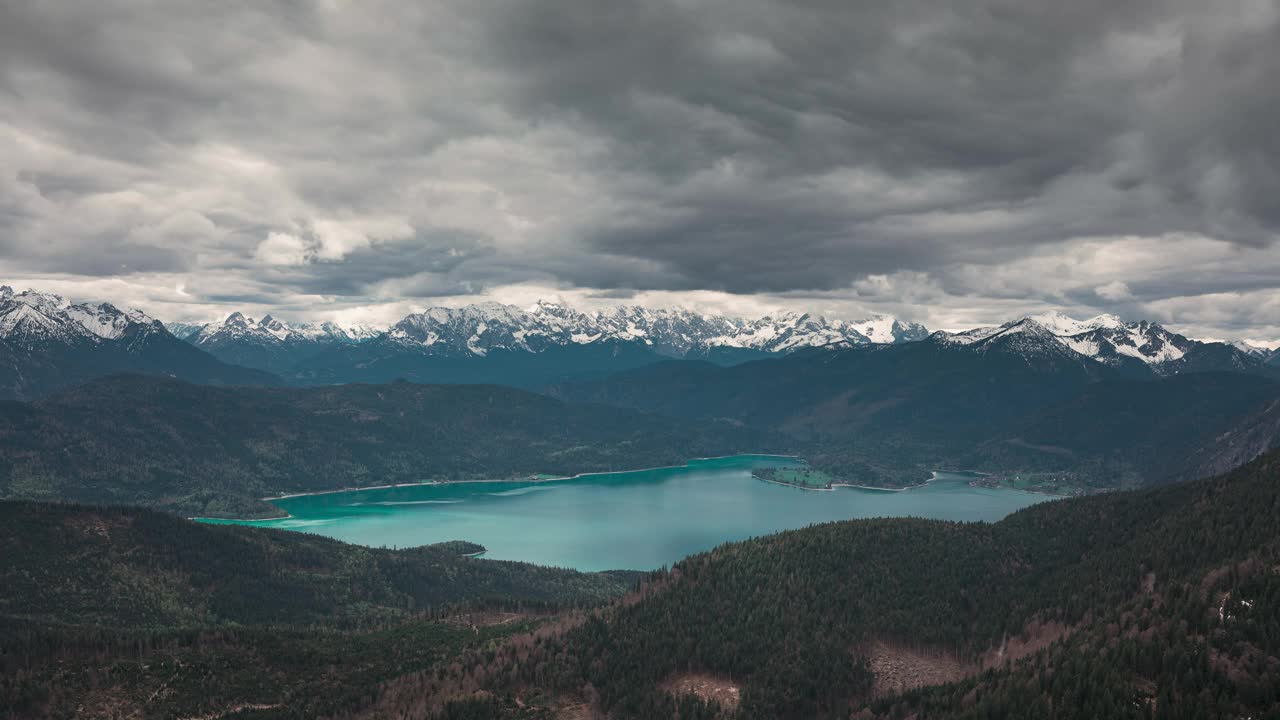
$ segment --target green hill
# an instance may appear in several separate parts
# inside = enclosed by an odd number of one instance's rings
[[[1246,373],[1196,372],[1164,379],[1140,378],[1085,358],[994,349],[979,355],[965,347],[928,341],[906,344],[796,353],[783,358],[722,368],[698,362],[665,362],[592,381],[556,386],[551,393],[568,401],[602,403],[683,418],[736,422],[785,437],[806,456],[812,466],[848,483],[896,486],[913,484],[936,468],[960,468],[996,473],[1065,472],[1096,488],[1130,487],[1204,476],[1189,469],[1227,470],[1280,443],[1273,424],[1257,423],[1252,418],[1280,398],[1280,386],[1272,378]],[[1221,438],[1246,425],[1254,427],[1256,437],[1242,447],[1222,447]]]
[[[641,576],[635,573],[592,574],[463,557],[479,548],[468,542],[399,550],[370,549],[306,534],[232,526],[203,525],[151,510],[0,501],[0,717],[192,717],[245,705],[281,705],[287,716],[304,717],[358,704],[381,681],[453,658],[465,647],[483,646],[501,636],[527,629],[538,615],[599,602],[626,592]]]
[[[908,520],[877,520],[834,523],[724,546],[678,563],[660,591],[542,644],[535,656],[517,661],[509,654],[469,658],[458,672],[492,678],[493,701],[436,698],[448,718],[470,710],[521,718],[512,708],[543,702],[547,708],[585,702],[615,718],[839,718],[854,717],[1003,718],[1277,717],[1280,707],[1280,455],[1274,453],[1224,477],[1155,489],[1039,504],[992,525]],[[668,691],[686,677],[711,678],[740,690],[736,713]],[[406,678],[385,693],[378,712],[395,714],[397,698],[427,695],[450,684]],[[924,687],[900,693],[915,677]],[[952,681],[929,685],[931,676]]]
[[[279,494],[430,480],[499,479],[543,473],[562,474],[630,469],[677,464],[696,457],[772,450],[767,436],[726,423],[678,421],[615,408],[570,404],[524,391],[499,386],[353,385],[303,389],[275,388],[214,388],[149,377],[121,376],[98,381],[38,403],[0,403],[0,498],[143,505],[195,516],[261,516],[279,512],[258,498]]]

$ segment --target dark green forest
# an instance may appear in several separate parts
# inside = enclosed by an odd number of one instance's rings
[[[313,717],[315,712],[357,705],[378,681],[453,657],[464,647],[483,646],[553,613],[568,613],[626,593],[644,576],[627,572],[594,574],[463,557],[481,548],[465,541],[401,550],[365,548],[307,534],[232,526],[201,525],[162,513],[138,509],[0,501],[0,708],[0,717],[154,716],[191,715],[242,705],[276,705],[286,717]]]
[[[10,716],[189,716],[202,712],[239,717],[551,718],[604,716],[615,718],[1148,718],[1278,717],[1280,697],[1280,454],[1273,453],[1223,477],[1133,492],[1113,493],[1039,504],[993,524],[894,519],[836,522],[718,547],[656,574],[585,574],[460,557],[475,547],[461,542],[407,550],[370,550],[301,534],[228,526],[206,526],[145,510],[3,503],[3,696]],[[679,690],[684,678],[715,678],[739,692],[732,704]],[[909,663],[905,685],[885,685],[895,663]],[[932,664],[950,667],[953,674],[931,682]]]
[[[1273,454],[1221,478],[1132,493],[1116,493],[1037,505],[992,525],[899,519],[839,522],[724,546],[678,563],[656,592],[539,644],[532,652],[476,656],[459,663],[458,676],[487,678],[483,716],[536,717],[529,708],[541,701],[545,710],[584,701],[616,718],[776,718],[917,717],[1014,718],[1277,717],[1280,706],[1280,455]],[[900,694],[877,692],[869,648],[884,644],[950,660],[967,670],[965,679]],[[665,691],[670,678],[689,673],[726,679],[741,688],[741,702],[735,711]],[[422,676],[399,681],[417,690],[393,696],[430,696],[459,682]],[[440,717],[464,717],[462,705],[434,704]],[[1005,648],[1031,647],[1030,654],[999,654]]]
[[[1233,431],[1251,425],[1280,399],[1275,373],[1193,372],[1156,380],[1080,357],[1028,357],[1016,352],[973,353],[962,347],[926,342],[795,353],[787,357],[720,368],[707,363],[670,361],[619,373],[597,380],[560,384],[550,392],[572,402],[598,402],[681,418],[737,422],[782,436],[816,468],[843,482],[898,487],[919,483],[931,470],[945,468],[1001,473],[1041,471],[1070,473],[1093,490],[1133,487],[1201,477],[1233,468],[1280,442],[1272,422],[1241,448],[1233,445]]]
[[[189,515],[217,517],[271,516],[280,511],[259,498],[280,494],[430,480],[505,479],[541,473],[567,474],[680,464],[690,458],[777,449],[769,436],[724,422],[672,421],[631,410],[572,404],[508,387],[400,383],[309,388],[218,388],[138,376],[119,376],[90,383],[59,396],[34,403],[0,403],[0,498],[142,505]]]

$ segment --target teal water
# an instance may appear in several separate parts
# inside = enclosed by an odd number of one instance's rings
[[[839,488],[829,491],[810,491],[762,481],[750,476],[754,467],[795,465],[795,460],[765,456],[740,456],[694,461],[683,467],[594,475],[544,482],[491,482],[432,484],[294,497],[275,501],[291,518],[243,523],[310,532],[369,546],[406,547],[457,539],[478,542],[487,548],[486,558],[521,561],[586,570],[657,568],[723,543],[828,521],[875,517],[906,516],[969,521],[994,521],[1047,497],[1012,490],[969,487],[969,475],[944,473],[925,486],[900,492]]]

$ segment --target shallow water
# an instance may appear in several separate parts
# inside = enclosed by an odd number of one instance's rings
[[[368,546],[405,547],[458,539],[480,543],[489,550],[484,557],[590,570],[656,568],[723,543],[828,521],[872,517],[905,516],[971,521],[994,521],[1047,497],[1013,490],[969,487],[970,475],[939,473],[929,485],[900,492],[839,488],[829,491],[802,490],[752,478],[751,468],[795,464],[794,460],[765,456],[738,456],[694,461],[684,467],[582,476],[573,479],[538,482],[485,482],[423,485],[294,497],[274,502],[293,517],[247,524],[312,532]]]

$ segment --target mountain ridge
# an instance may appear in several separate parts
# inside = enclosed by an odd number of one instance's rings
[[[32,399],[96,377],[125,371],[174,376],[194,382],[217,384],[279,384],[281,380],[267,373],[226,363],[171,335],[161,322],[137,310],[122,310],[108,303],[75,303],[57,295],[28,290],[20,293],[5,285],[0,288],[0,398]]]

